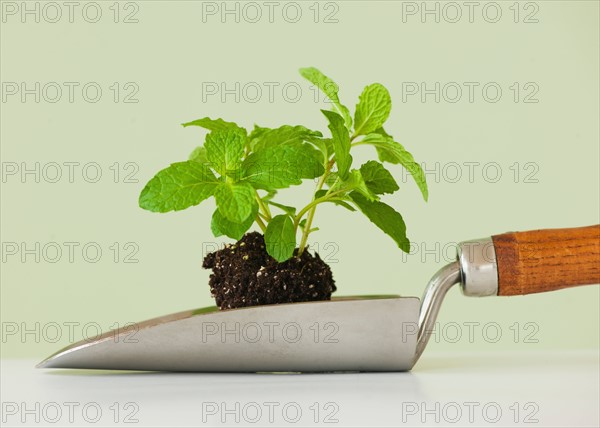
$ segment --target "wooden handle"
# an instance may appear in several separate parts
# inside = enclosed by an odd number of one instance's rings
[[[498,295],[521,295],[549,291],[581,285],[600,283],[600,225],[586,227],[562,229],[537,230],[525,232],[510,232],[492,237],[496,254],[498,273]]]

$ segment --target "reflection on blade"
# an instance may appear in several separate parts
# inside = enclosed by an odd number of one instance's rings
[[[71,368],[210,372],[351,371],[408,371],[412,366],[416,346],[419,299],[387,296],[365,296],[361,297],[339,298],[328,301],[260,306],[222,311],[214,307],[177,313],[139,323],[134,328],[108,332],[93,341],[82,341],[69,346],[51,356],[39,364],[39,368]]]

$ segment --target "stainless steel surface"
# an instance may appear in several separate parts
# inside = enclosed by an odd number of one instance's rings
[[[461,270],[461,286],[462,290],[465,295],[479,297],[497,295],[498,291],[498,275],[496,257],[494,246],[491,238],[481,239],[461,242],[458,246],[458,259]]]
[[[423,296],[419,317],[419,329],[416,350],[413,364],[417,362],[428,342],[430,335],[434,328],[435,322],[445,295],[452,286],[460,282],[461,276],[459,261],[450,264],[439,270],[430,280]]]
[[[419,298],[373,297],[336,299],[332,301],[272,305],[222,311],[211,308],[198,311],[188,311],[146,321],[137,325],[137,330],[109,332],[91,342],[82,341],[60,351],[39,364],[40,368],[70,368],[218,372],[341,371],[409,371],[413,365],[417,340],[419,305]]]

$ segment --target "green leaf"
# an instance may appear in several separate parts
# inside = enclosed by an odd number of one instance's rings
[[[359,168],[363,179],[369,189],[376,194],[394,193],[399,187],[390,172],[381,164],[375,161],[368,161]]]
[[[356,191],[360,193],[369,200],[379,200],[378,196],[370,190],[362,176],[361,171],[353,169],[349,173],[346,180],[336,180],[330,187],[328,191],[330,194],[334,194],[333,197],[342,198],[349,192]]]
[[[290,216],[285,214],[273,217],[271,221],[268,224],[264,236],[267,253],[279,262],[282,262],[292,257],[296,244],[296,237],[293,222]]]
[[[250,141],[250,147],[252,151],[257,151],[275,145],[295,143],[300,143],[316,137],[322,137],[322,133],[318,131],[313,131],[308,129],[303,126],[295,126],[285,125],[275,129],[261,128],[255,133]]]
[[[217,179],[207,166],[194,161],[187,161],[173,164],[157,173],[146,185],[139,196],[139,206],[144,209],[155,212],[178,211],[196,205],[213,195],[218,183]]]
[[[378,83],[366,86],[359,98],[359,102],[356,107],[355,114],[355,131],[354,135],[364,135],[373,132],[382,126],[389,116],[391,109],[391,98],[389,93],[385,87]]]
[[[241,160],[244,154],[245,140],[245,136],[238,131],[229,129],[227,130],[213,131],[207,135],[205,145],[207,158],[211,162],[211,166],[222,175],[233,175],[237,172],[241,165]]]
[[[259,138],[267,132],[271,130],[271,128],[261,127],[255,124],[253,129],[248,136],[247,140],[248,148],[250,148],[254,146],[257,142]]]
[[[242,223],[236,223],[229,220],[224,216],[221,213],[218,209],[214,211],[211,221],[211,229],[215,237],[225,235],[233,239],[238,240],[242,238],[252,225],[254,223],[258,209],[258,205],[255,203],[253,211]]]
[[[406,226],[401,215],[391,207],[383,202],[375,201],[368,201],[363,195],[353,192],[350,196],[359,208],[369,219],[372,222],[393,239],[404,252],[408,253],[410,249],[410,242],[406,235]]]
[[[333,103],[337,110],[342,116],[344,119],[344,125],[349,130],[352,125],[352,118],[347,107],[341,104],[338,94],[339,88],[337,84],[314,67],[310,67],[308,68],[302,68],[299,70],[301,75],[320,89]]]
[[[311,179],[321,176],[324,172],[322,154],[311,145],[306,143],[291,143],[289,144],[267,147],[251,154],[245,159],[242,165],[242,179],[251,183],[255,188],[267,190],[278,189],[300,184],[302,179]]]
[[[361,194],[370,201],[374,201],[379,199],[375,193],[370,190],[365,181],[360,171],[354,169],[351,170],[347,179],[342,184],[342,188],[346,188],[350,191],[354,191]]]
[[[257,138],[265,132],[271,129],[271,128],[262,127],[256,124],[254,124],[254,128],[253,129],[248,136],[248,140],[250,141],[254,139],[255,138]]]
[[[346,202],[347,199],[343,197],[333,197],[323,202],[330,202],[343,207],[351,211],[356,211],[351,205]],[[320,190],[315,193],[315,198],[319,198],[324,196],[328,192],[325,190]]]
[[[321,138],[313,137],[308,140],[310,142],[322,152],[324,161],[327,161],[334,152],[333,143],[333,139],[329,138]]]
[[[400,164],[410,173],[420,190],[425,201],[428,199],[428,188],[425,174],[420,164],[416,162],[411,154],[399,143],[394,141],[392,137],[387,134],[381,127],[376,133],[368,134],[359,144],[366,144],[375,146],[380,161],[395,164]]]
[[[261,198],[264,202],[268,202],[273,199],[273,198],[277,193],[277,191],[275,190],[270,190],[266,195]]]
[[[352,157],[350,154],[350,138],[341,116],[334,112],[325,110],[321,110],[328,120],[329,124],[328,126],[332,134],[333,140],[333,145],[335,156],[335,161],[337,165],[339,175],[342,179],[346,179],[352,162]]]
[[[202,146],[199,146],[194,149],[190,155],[189,154],[188,160],[195,161],[204,164],[209,162],[206,152],[206,148]]]
[[[250,184],[241,182],[235,183],[222,182],[216,188],[214,194],[219,212],[227,219],[235,223],[242,223],[251,215],[257,203],[255,196],[255,191]]]
[[[268,205],[269,204],[276,207],[281,209],[282,210],[287,214],[294,216],[296,212],[296,208],[294,207],[288,206],[271,201],[268,201]]]
[[[241,131],[244,135],[248,134],[246,130],[233,122],[227,122],[220,118],[216,119],[212,119],[208,117],[203,118],[188,122],[182,124],[183,127],[193,126],[197,126],[213,131],[227,130],[230,129]]]

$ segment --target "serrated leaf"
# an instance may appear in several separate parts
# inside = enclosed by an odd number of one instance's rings
[[[410,173],[420,190],[425,201],[428,201],[428,188],[425,174],[420,164],[415,161],[411,153],[406,150],[401,144],[391,140],[386,146],[376,146],[379,158],[383,162],[387,162],[395,164],[400,164]]]
[[[252,139],[250,141],[250,147],[252,151],[257,151],[275,145],[295,143],[299,143],[310,140],[316,137],[322,137],[322,133],[318,131],[313,131],[300,125],[296,126],[285,125],[278,128],[272,129],[263,128],[255,129]]]
[[[204,164],[209,162],[206,152],[206,148],[202,146],[197,146],[191,153],[188,158],[188,160],[195,161]]]
[[[244,149],[246,140],[244,135],[236,130],[229,129],[227,130],[213,131],[206,136],[205,146],[207,157],[213,168],[222,175],[234,176],[241,166],[241,160],[244,154]]]
[[[369,219],[372,222],[397,243],[400,249],[407,253],[410,251],[410,242],[406,235],[406,226],[401,214],[388,205],[379,201],[368,201],[363,195],[353,192],[350,196],[359,208]]]
[[[267,190],[286,188],[292,185],[301,184],[301,180],[319,177],[324,173],[322,154],[311,145],[306,143],[292,143],[268,147],[250,154],[244,161],[242,165],[242,179],[252,184],[255,188]]]
[[[387,134],[381,127],[376,133],[368,134],[359,144],[365,144],[372,145],[376,148],[378,155],[380,161],[395,164],[400,164],[410,173],[420,190],[425,201],[428,201],[428,188],[425,174],[420,164],[415,161],[412,155],[399,143],[394,141],[392,137]]]
[[[255,196],[255,190],[250,184],[241,182],[235,183],[221,182],[215,190],[214,194],[218,209],[223,216],[234,223],[241,223],[247,219],[252,213],[257,203]]]
[[[381,164],[375,161],[368,161],[359,168],[363,179],[369,189],[376,194],[394,193],[399,187],[390,172]]]
[[[296,237],[293,222],[290,216],[285,214],[273,217],[271,221],[268,224],[264,236],[267,253],[280,263],[292,257],[296,244]]]
[[[301,75],[320,89],[332,102],[339,113],[340,113],[344,120],[344,125],[348,130],[351,129],[352,123],[352,118],[347,107],[341,104],[338,93],[339,91],[339,86],[331,79],[314,67],[310,67],[308,68],[302,68],[299,70]]]
[[[355,114],[355,130],[354,135],[364,135],[373,132],[382,126],[389,116],[391,109],[391,98],[389,93],[385,87],[378,83],[366,86],[359,98],[359,102],[356,107]]]
[[[351,146],[349,134],[343,122],[343,118],[335,112],[325,110],[321,110],[328,120],[329,122],[328,126],[332,134],[332,139],[335,156],[335,160],[337,167],[339,176],[343,179],[346,179],[352,163],[352,157],[350,154],[350,150]]]
[[[179,211],[198,204],[212,195],[219,183],[214,175],[207,166],[194,161],[187,161],[173,164],[157,173],[146,185],[139,196],[139,206],[144,209],[155,212]]]
[[[294,207],[281,204],[272,201],[268,201],[269,204],[282,210],[287,214],[294,216],[296,212],[296,208]]]
[[[332,198],[325,201],[326,202],[335,203],[333,204],[341,206],[351,211],[357,211],[347,202],[346,202],[344,197],[332,197]],[[319,198],[325,195],[328,192],[325,190],[320,190],[315,193],[315,198]]]
[[[188,122],[182,124],[183,127],[194,126],[198,126],[206,129],[211,131],[215,131],[226,130],[231,129],[238,130],[245,135],[247,134],[246,129],[240,126],[233,122],[227,122],[220,118],[212,119],[208,117],[203,118]]]
[[[211,221],[211,229],[215,238],[224,235],[236,240],[240,240],[250,228],[254,222],[258,211],[258,206],[254,205],[253,212],[245,220],[240,223],[236,223],[229,220],[224,216],[221,213],[218,209],[214,211]]]

